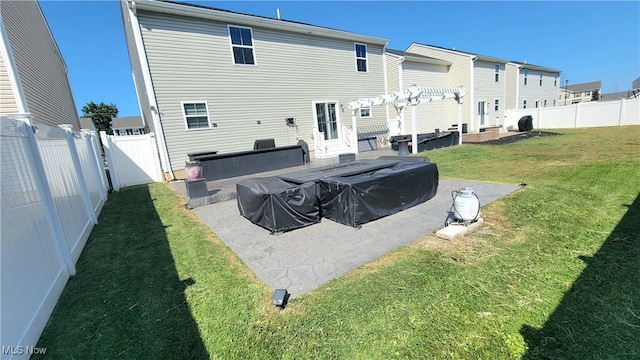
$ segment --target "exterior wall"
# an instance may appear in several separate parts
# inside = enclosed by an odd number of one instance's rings
[[[515,64],[506,64],[506,69],[505,104],[505,109],[518,109],[518,103],[519,83],[518,85],[519,77],[519,67]]]
[[[129,17],[125,15],[128,10],[126,1],[121,1],[120,4],[122,8],[121,11],[124,26],[126,43],[129,56],[130,65],[132,70],[132,75],[142,118],[152,133],[155,129],[155,128],[151,112],[147,90],[144,83],[143,73],[140,60],[141,58],[137,50],[133,32],[133,26]]]
[[[400,91],[399,71],[398,66],[400,59],[396,56],[390,55],[386,55],[387,71],[387,75],[388,93],[390,94],[394,92]],[[394,116],[389,115],[393,118]]]
[[[447,66],[439,65],[433,65],[407,61],[402,62],[403,70],[402,75],[405,88],[415,85],[420,86],[446,86],[448,77]],[[420,104],[416,108],[416,117],[417,133],[428,133],[433,132],[436,128],[443,131],[447,130],[452,124],[457,123],[457,117],[455,122],[450,122],[447,112],[449,103],[458,104],[453,100],[443,100]],[[405,134],[411,134],[411,110],[409,106],[405,111],[404,117],[405,119]]]
[[[7,35],[28,106],[34,122],[55,126],[62,124],[72,124],[75,131],[80,129],[79,120],[67,75],[66,67],[37,2],[33,0],[27,1],[3,1],[0,8]]]
[[[527,68],[521,68],[519,72],[519,94],[518,98],[517,109],[522,109],[523,107],[524,100],[527,100],[527,109],[534,108],[537,100],[540,107],[544,107],[544,100],[547,100],[547,107],[552,107],[555,99],[556,101],[556,106],[560,105],[560,98],[559,91],[560,83],[559,76],[556,83],[554,83],[556,73],[543,71],[542,86],[539,82],[540,78],[540,70],[534,70],[528,69],[528,78],[527,85],[524,85],[524,72]],[[562,98],[562,102],[564,102],[564,98]]]
[[[0,115],[10,114],[18,112],[18,108],[9,77],[8,76],[7,69],[5,64],[3,55],[0,52]]]
[[[473,130],[473,116],[476,105],[474,105],[473,90],[471,83],[471,60],[469,55],[465,55],[433,48],[418,44],[413,44],[405,51],[448,61],[453,64],[449,67],[448,75],[447,86],[462,86],[469,93],[463,98],[462,115],[462,122],[467,123],[469,127],[469,131]],[[446,108],[447,120],[449,124],[457,124],[458,104],[454,101],[446,101],[445,108]]]
[[[176,170],[182,169],[187,159],[187,153],[211,150],[221,153],[253,149],[255,139],[274,138],[277,146],[297,144],[298,139],[306,141],[313,150],[314,102],[338,101],[337,114],[339,125],[351,126],[350,112],[346,106],[349,101],[359,98],[377,96],[385,93],[383,55],[383,46],[368,44],[368,73],[356,72],[354,42],[311,36],[256,27],[252,28],[256,66],[234,65],[227,26],[232,24],[168,15],[145,12],[138,9],[138,18],[172,166]],[[212,128],[187,130],[182,107],[183,102],[206,101]],[[385,107],[373,107],[371,118],[358,118],[358,129],[365,132],[368,128],[387,127]],[[286,127],[285,118],[295,117],[297,128]],[[340,104],[346,107],[342,112]]]
[[[504,121],[505,95],[506,80],[505,77],[505,63],[499,63],[500,67],[499,80],[497,83],[495,80],[495,62],[478,60],[474,63],[475,117],[475,129],[490,126],[502,125]],[[486,101],[486,112],[484,124],[481,123],[478,111],[478,103],[482,101]],[[495,100],[499,100],[498,107],[498,111],[495,111]]]

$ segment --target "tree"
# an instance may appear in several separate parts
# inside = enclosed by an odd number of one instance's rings
[[[597,89],[592,92],[592,96],[591,101],[598,101],[600,98],[599,89],[598,91]]]
[[[111,127],[111,118],[116,117],[119,112],[115,104],[110,104],[108,105],[102,102],[100,104],[96,104],[92,101],[84,106],[81,110],[83,111],[83,117],[90,117],[93,121],[98,131],[105,131],[109,134],[113,134]]]

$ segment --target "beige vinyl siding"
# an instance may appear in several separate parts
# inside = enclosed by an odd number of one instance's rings
[[[314,101],[338,101],[338,119],[341,125],[352,127],[348,102],[357,98],[384,95],[383,46],[367,44],[368,57],[366,73],[356,71],[354,42],[252,27],[254,54],[258,66],[234,65],[227,28],[229,24],[182,17],[139,12],[139,21],[173,169],[183,169],[189,152],[216,150],[222,153],[252,149],[255,139],[274,138],[277,146],[297,144],[297,139],[305,140],[313,150]],[[209,129],[187,131],[181,102],[207,101],[211,123],[218,125]],[[358,128],[386,127],[386,111],[382,105],[372,108],[373,117],[366,119],[358,118]],[[286,127],[285,120],[288,116],[296,119],[297,128]]]
[[[75,131],[80,129],[78,117],[67,76],[65,65],[37,2],[30,0],[28,1],[3,1],[0,9],[16,66],[28,106],[34,122],[55,126],[62,124],[72,124]]]
[[[16,113],[18,112],[18,108],[7,70],[3,55],[0,53],[0,114],[2,115]]]
[[[505,104],[505,109],[517,109],[517,102],[518,104],[517,94],[519,74],[518,66],[514,64],[506,64],[506,86],[505,97],[506,95]]]
[[[495,62],[477,60],[474,64],[475,101],[477,108],[477,103],[481,101],[487,101],[487,110],[485,124],[481,126],[479,118],[476,112],[476,126],[484,127],[491,126],[502,125],[504,121],[505,85],[503,76],[501,76],[499,82],[495,82]],[[494,103],[495,99],[499,99],[499,112],[494,112]],[[499,64],[501,68],[501,75],[504,74],[504,68],[505,64]]]
[[[389,55],[385,55],[387,64],[387,73],[388,93],[390,94],[401,90],[399,84],[399,75],[398,66],[400,59],[396,56]]]
[[[413,62],[405,60],[402,65],[403,67],[403,83],[405,87],[409,87],[413,85],[422,86],[447,86],[447,66],[435,65]],[[436,128],[442,131],[447,130],[452,124],[458,121],[451,122],[447,115],[448,108],[447,103],[456,101],[450,100],[442,100],[419,104],[416,108],[416,124],[418,133],[428,133],[433,132]],[[405,131],[407,134],[411,133],[411,109],[409,106],[405,111]]]
[[[120,4],[122,8],[121,10],[122,18],[124,26],[126,43],[129,56],[130,65],[132,70],[132,76],[143,121],[148,127],[151,132],[155,131],[153,120],[150,108],[148,93],[144,82],[143,71],[141,65],[141,57],[138,53],[133,32],[133,28],[129,16],[126,16],[128,10],[126,1],[121,1]]]
[[[447,86],[462,86],[468,92],[463,99],[462,114],[462,122],[467,123],[469,127],[469,131],[473,130],[472,123],[472,118],[473,114],[470,110],[476,106],[472,106],[473,90],[471,87],[470,56],[449,52],[442,50],[424,46],[419,44],[413,44],[405,51],[448,61],[452,63],[449,68],[448,75]],[[445,101],[446,112],[449,124],[457,124],[458,118],[458,104],[454,101]]]
[[[557,86],[554,87],[554,79],[555,73],[543,71],[543,85],[539,86],[540,70],[528,69],[528,84],[524,86],[524,70],[526,68],[521,69],[519,78],[520,84],[520,90],[518,108],[522,108],[523,99],[527,99],[528,104],[526,108],[535,108],[535,101],[540,101],[540,107],[544,106],[544,100],[547,99],[547,107],[553,107],[553,100],[559,98],[559,92],[560,82],[558,78]]]

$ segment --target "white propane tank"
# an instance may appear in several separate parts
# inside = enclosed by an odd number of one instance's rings
[[[459,192],[454,198],[453,215],[456,219],[463,221],[468,221],[472,222],[477,220],[480,214],[480,203],[478,198],[475,194],[472,188],[462,188]]]

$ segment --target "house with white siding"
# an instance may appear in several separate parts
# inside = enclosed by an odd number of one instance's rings
[[[437,59],[432,57],[387,48],[385,53],[387,69],[387,80],[388,94],[404,90],[412,86],[447,86],[449,67],[453,64],[449,61]],[[437,130],[446,130],[452,125],[447,114],[447,101],[437,101],[423,104],[416,107],[416,133],[429,133]],[[405,114],[405,110],[398,113],[395,108],[390,107],[389,136],[411,133],[410,116]],[[458,117],[456,111],[454,116]]]
[[[79,119],[67,75],[67,68],[38,3],[34,0],[23,1],[3,1],[0,7],[1,18],[0,25],[0,115],[10,115],[23,114],[22,118],[34,124],[44,124],[52,126],[71,124],[76,131],[80,130]]]
[[[559,106],[559,97],[561,84],[559,79],[561,70],[530,64],[523,62],[512,61],[507,63],[506,70],[507,91],[506,104],[506,109],[534,109],[540,107],[552,107]]]
[[[562,103],[559,105],[567,105],[576,104],[582,102],[588,102],[592,101],[593,94],[597,91],[601,95],[601,81],[593,81],[595,82],[582,83],[578,84],[568,85],[560,89],[560,94],[558,95],[559,101]]]
[[[277,146],[293,145],[303,139],[317,158],[350,151],[345,142],[352,125],[348,102],[355,99],[376,96],[387,93],[385,71],[385,48],[388,42],[384,39],[286,20],[239,13],[214,8],[167,1],[145,0],[121,0],[121,8],[134,81],[143,119],[157,134],[163,168],[166,173],[180,172],[184,168],[188,153],[216,150],[220,153],[251,150],[256,139],[274,138]],[[358,133],[377,132],[387,129],[387,112],[384,107],[360,109],[357,121]],[[324,143],[323,149],[316,145]]]
[[[448,74],[448,86],[461,86],[468,90],[468,94],[465,96],[463,110],[463,123],[467,123],[468,132],[476,132],[485,127],[503,125],[507,88],[507,65],[509,61],[493,57],[430,45],[414,43],[405,51],[451,62]],[[457,120],[456,104],[448,102],[446,113],[448,123],[455,124]]]

